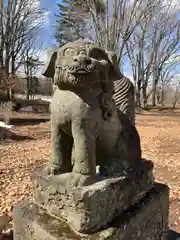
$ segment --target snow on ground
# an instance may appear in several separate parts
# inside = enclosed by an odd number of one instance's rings
[[[29,106],[21,108],[21,111],[26,112],[32,112],[33,110],[32,106]]]
[[[41,97],[41,100],[49,102],[51,102],[51,98],[47,97],[49,98],[43,97]]]
[[[1,121],[0,122],[0,127],[7,128],[7,129],[11,129],[12,127],[12,125],[8,125]]]
[[[50,102],[52,98],[52,96],[37,95],[36,95],[35,94],[34,99],[40,99],[45,101],[49,101]],[[25,99],[27,97],[25,95],[21,94],[16,94],[15,96],[19,98]]]

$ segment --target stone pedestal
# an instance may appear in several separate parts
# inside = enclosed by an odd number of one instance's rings
[[[107,178],[99,177],[95,183],[82,187],[74,187],[70,185],[75,173],[68,173],[49,177],[41,172],[33,178],[34,192],[35,202],[39,205],[44,207],[50,214],[55,216],[60,219],[64,218],[72,228],[81,233],[90,233],[105,227],[116,217],[131,206],[144,197],[147,192],[154,186],[154,179],[152,173],[152,169],[153,165],[149,162],[144,162],[142,174],[139,179],[136,175],[136,177],[121,177]]]
[[[169,195],[169,191],[167,186],[160,184],[155,184],[152,172],[153,165],[149,161],[144,161],[142,165],[143,167],[141,173],[137,175],[132,173],[128,176],[115,177],[109,178],[101,177],[97,177],[95,182],[91,182],[86,186],[76,186],[72,183],[79,178],[83,181],[83,176],[73,173],[69,173],[53,176],[42,175],[42,172],[36,174],[33,179],[34,191],[34,200],[28,199],[17,204],[13,211],[14,227],[14,240],[47,240],[58,240],[62,239],[66,240],[70,239],[109,240],[142,240],[146,239],[155,240],[165,239],[168,222]]]
[[[79,239],[88,240],[131,240],[129,239],[138,240],[165,240],[167,236],[168,219],[169,197],[169,188],[165,185],[156,183],[154,187],[148,192],[144,198],[114,219],[105,229],[101,229],[91,234],[81,234],[72,230],[72,229],[66,221],[51,215],[43,208],[28,199],[21,202],[16,205],[13,212],[14,226],[14,240],[81,240]]]

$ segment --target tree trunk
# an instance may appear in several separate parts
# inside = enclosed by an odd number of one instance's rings
[[[12,106],[12,102],[10,101],[8,101],[6,109],[6,112],[4,116],[4,120],[5,124],[10,125],[11,121]]]
[[[146,88],[144,84],[142,88],[143,100],[143,108],[145,109],[147,107],[147,103],[148,97],[147,98]]]
[[[10,61],[9,52],[9,48],[7,43],[6,46],[6,51],[5,64],[5,69],[7,76],[9,73],[9,65]]]
[[[27,77],[26,86],[26,100],[29,100],[30,92],[30,81],[29,77]]]
[[[152,97],[152,106],[156,106],[156,90],[157,86],[156,85],[156,81],[153,80],[153,84]]]
[[[159,79],[162,67],[157,68],[159,69],[156,68],[153,74],[153,84],[152,88],[153,86],[152,99],[152,106],[156,106],[156,102],[157,90],[157,86]]]
[[[4,63],[3,65],[3,51],[4,50],[0,49],[0,67],[3,67]]]
[[[141,87],[141,79],[138,79],[136,89],[136,105],[137,107],[141,107],[141,93],[140,95]]]
[[[140,96],[140,92],[136,92],[136,105],[137,107],[141,107],[141,101]]]
[[[161,91],[161,98],[160,96],[161,105],[164,106],[164,88],[162,88]]]
[[[175,109],[177,102],[177,100],[174,100],[172,108]]]
[[[15,75],[15,58],[16,57],[12,56],[11,67],[11,71],[12,75]]]

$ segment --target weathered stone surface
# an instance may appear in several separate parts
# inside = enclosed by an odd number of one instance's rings
[[[167,235],[168,223],[169,195],[169,191],[168,186],[158,183],[139,203],[129,209],[114,220],[107,229],[101,230],[90,235],[85,235],[73,232],[66,222],[58,219],[48,214],[43,208],[39,207],[31,201],[27,200],[23,201],[16,205],[13,211],[14,227],[14,240],[71,240],[75,239],[92,240],[158,240],[165,240]]]
[[[43,74],[44,76],[53,78],[54,83],[57,87],[53,95],[50,108],[51,112],[51,131],[52,153],[51,160],[45,169],[48,174],[58,175],[64,173],[73,172],[92,177],[96,176],[96,165],[99,165],[102,172],[108,176],[117,175],[121,174],[122,170],[137,169],[141,162],[141,147],[140,138],[136,128],[131,123],[127,115],[118,109],[115,104],[113,98],[114,88],[113,81],[120,79],[121,75],[118,68],[115,66],[114,61],[117,57],[115,53],[108,52],[97,45],[84,39],[80,39],[70,43],[66,44],[59,49],[52,49],[48,52],[45,67]],[[126,107],[128,104],[125,99]]]
[[[77,232],[88,233],[106,226],[109,223],[118,215],[142,198],[154,185],[154,179],[152,173],[152,169],[146,169],[147,167],[145,163],[143,173],[140,180],[137,178],[114,178],[102,179],[95,183],[84,187],[76,187],[70,186],[70,182],[73,181],[74,173],[68,173],[55,176],[43,176],[42,173],[36,175],[33,181],[34,183],[34,190],[35,200],[37,204],[42,206],[47,209],[49,213],[59,218],[64,218]]]
[[[10,217],[8,215],[4,214],[2,215],[0,215],[0,232],[7,226],[10,221]]]

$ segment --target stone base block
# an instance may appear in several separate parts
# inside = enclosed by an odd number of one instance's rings
[[[144,169],[140,179],[124,177],[104,178],[90,185],[82,187],[72,187],[69,183],[73,178],[75,173],[68,173],[50,177],[41,173],[36,175],[33,181],[34,187],[35,202],[39,205],[44,207],[50,214],[60,219],[64,218],[72,228],[81,233],[90,233],[108,225],[114,218],[141,199],[154,185],[154,179],[152,173],[152,164],[149,162],[144,162]]]
[[[158,240],[165,240],[167,236],[168,222],[169,196],[169,190],[167,186],[162,184],[155,184],[155,186],[140,202],[121,214],[109,224],[107,228],[91,234],[84,235],[73,231],[66,221],[58,219],[48,214],[46,210],[38,206],[29,200],[25,200],[17,204],[13,210],[14,230],[14,240],[81,240],[79,239],[88,240]]]

